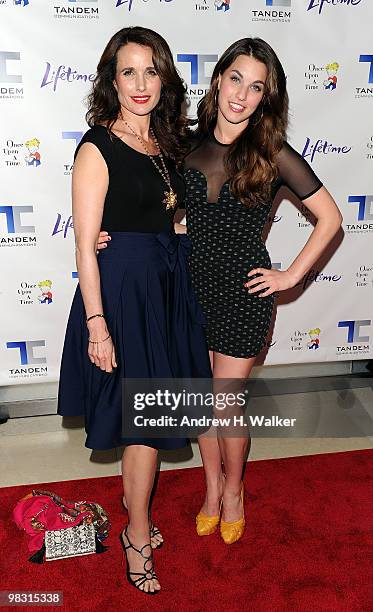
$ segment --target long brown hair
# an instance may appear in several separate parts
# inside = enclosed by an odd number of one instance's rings
[[[257,109],[250,117],[249,124],[228,149],[225,159],[226,168],[230,177],[230,187],[232,194],[244,204],[249,206],[269,198],[271,183],[278,175],[275,158],[283,143],[287,126],[288,108],[288,97],[286,89],[286,78],[281,64],[276,54],[269,44],[259,38],[244,38],[233,43],[223,54],[217,63],[212,74],[210,90],[199,103],[197,112],[198,122],[197,134],[201,136],[205,135],[215,128],[217,117],[217,107],[218,83],[219,75],[223,74],[240,54],[252,57],[266,65],[268,71],[263,98]]]
[[[88,111],[86,115],[87,124],[91,127],[97,124],[105,124],[110,130],[120,113],[120,105],[117,93],[113,84],[115,78],[117,65],[117,54],[120,48],[131,42],[148,47],[152,50],[154,66],[162,82],[160,101],[151,113],[151,126],[155,131],[160,147],[167,156],[178,162],[182,160],[187,148],[187,141],[186,132],[188,121],[182,113],[182,105],[184,101],[186,87],[176,70],[170,49],[164,38],[154,31],[147,28],[137,26],[124,28],[114,34],[106,46],[97,67],[97,71],[91,92],[88,97]]]

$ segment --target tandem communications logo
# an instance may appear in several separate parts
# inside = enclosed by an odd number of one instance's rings
[[[99,19],[99,11],[98,0],[64,0],[58,3],[53,2],[53,14],[55,19],[89,19],[87,20],[95,19]]]
[[[8,369],[9,377],[13,379],[16,378],[21,379],[42,377],[48,375],[47,360],[41,349],[46,348],[46,342],[43,338],[42,340],[32,340],[10,341],[6,342],[6,348],[13,353],[13,359],[17,358],[17,366]]]
[[[370,352],[370,336],[367,332],[367,328],[371,327],[371,319],[365,319],[363,320],[344,320],[338,322],[338,328],[342,328],[341,334],[343,333],[342,337],[345,341],[344,343],[336,347],[336,352],[337,356],[356,355],[365,354]]]
[[[360,86],[355,88],[355,98],[359,99],[366,98],[373,98],[373,54],[361,54],[359,57],[359,64],[365,66],[366,76],[366,82]]]
[[[73,167],[73,162],[72,158],[73,156],[73,152],[81,141],[83,135],[83,131],[62,131],[62,139],[65,141],[71,141],[71,144],[73,144],[73,151],[72,149],[71,159],[65,161],[63,165],[63,174],[66,176],[71,176]]]
[[[31,220],[29,215],[33,214],[33,206],[29,205],[0,205],[0,247],[23,246],[36,246],[37,240],[35,233],[35,226],[29,224]]]
[[[10,100],[23,99],[24,95],[24,91],[22,83],[23,79],[20,69],[21,54],[17,51],[0,51],[0,100]]]
[[[253,22],[260,22],[283,23],[289,23],[291,19],[291,0],[260,0],[262,1],[256,0],[256,8],[251,11],[251,18]]]
[[[212,72],[218,58],[218,54],[199,54],[181,53],[177,55],[177,62],[182,65],[182,69],[185,75],[185,79],[188,85],[187,95],[190,101],[198,102],[208,91]]]
[[[364,234],[373,232],[373,195],[352,195],[348,197],[348,203],[352,205],[355,209],[354,216],[355,214],[355,222],[345,224],[345,230],[347,233]]]

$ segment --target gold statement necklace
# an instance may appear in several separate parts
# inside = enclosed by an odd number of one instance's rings
[[[154,132],[151,127],[149,131],[154,142],[162,165],[162,167],[159,167],[155,160],[153,155],[151,155],[143,138],[138,134],[135,131],[126,120],[123,120],[125,124],[134,135],[140,143],[151,160],[157,170],[167,185],[170,191],[164,191],[164,198],[163,202],[166,206],[166,210],[172,209],[176,207],[177,203],[177,195],[172,188],[169,173],[165,163],[164,159]]]

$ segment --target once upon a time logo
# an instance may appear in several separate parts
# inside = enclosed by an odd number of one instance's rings
[[[289,10],[291,6],[291,0],[261,0],[262,9],[259,9],[259,0],[257,0],[258,8],[251,11],[252,15],[252,21],[259,22],[266,22],[279,23],[290,22],[291,18],[291,10]]]
[[[294,330],[290,338],[290,347],[291,351],[298,352],[298,351],[307,350],[317,351],[320,347],[320,338],[321,330],[318,326],[307,331],[305,330]]]
[[[14,167],[19,167],[23,165],[35,168],[41,166],[40,140],[35,137],[34,138],[21,142],[11,138],[7,139],[1,149],[3,159],[5,166],[9,168]]]
[[[37,303],[40,305],[50,305],[53,301],[52,286],[52,282],[49,278],[38,282],[21,281],[17,290],[17,293],[20,305],[25,306],[32,305]]]
[[[203,12],[207,11],[213,7],[215,11],[224,13],[230,10],[231,6],[231,0],[198,0],[194,2],[194,7],[196,11]]]
[[[96,74],[90,73],[81,73],[69,66],[59,65],[57,69],[53,69],[50,63],[46,61],[46,68],[40,87],[42,88],[50,85],[55,92],[60,81],[69,83],[76,82],[93,82]]]
[[[337,89],[338,79],[338,74],[340,67],[340,63],[334,61],[322,66],[318,66],[314,63],[310,63],[305,70],[304,74],[305,78],[305,89],[308,91],[319,91],[332,92]]]
[[[369,160],[373,160],[373,134],[369,139],[366,145],[366,149],[368,150],[366,154],[366,159]]]
[[[355,286],[358,288],[370,289],[371,291],[373,288],[373,263],[371,264],[361,264],[355,274]]]

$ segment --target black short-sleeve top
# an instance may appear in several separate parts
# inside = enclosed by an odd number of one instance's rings
[[[105,198],[101,229],[110,232],[118,231],[141,232],[160,232],[172,229],[174,209],[166,210],[166,206],[163,200],[165,196],[164,192],[169,190],[168,186],[148,155],[135,150],[103,125],[96,125],[88,130],[84,135],[75,152],[74,161],[80,148],[84,143],[89,142],[95,145],[101,154],[108,168],[109,182],[107,193]],[[172,187],[177,195],[178,206],[184,198],[184,182],[177,170],[174,162],[163,153],[163,157],[169,173]],[[162,168],[160,156],[153,156],[158,166]]]

